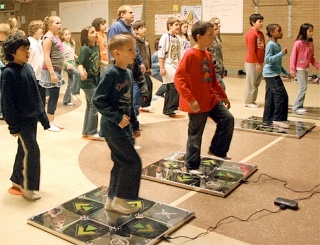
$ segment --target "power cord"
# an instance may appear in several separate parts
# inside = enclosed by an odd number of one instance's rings
[[[190,240],[194,240],[209,233],[209,232],[213,231],[219,227],[221,224],[222,226],[222,222],[230,218],[233,218],[242,222],[246,222],[250,220],[250,218],[254,216],[255,214],[260,213],[264,211],[266,211],[273,214],[281,212],[283,210],[281,207],[275,211],[273,211],[266,209],[262,209],[255,212],[251,214],[248,218],[244,219],[239,218],[235,216],[228,216],[225,218],[221,219],[217,222],[215,226],[212,226],[208,228],[205,232],[200,233],[194,237],[184,236],[183,235],[174,237],[170,237],[170,236],[166,234],[162,237],[167,240],[171,240],[179,238],[185,238]]]
[[[162,238],[166,240],[171,240],[179,238],[185,238],[190,240],[194,240],[209,233],[209,232],[213,231],[223,224],[222,222],[230,218],[233,218],[242,222],[246,222],[250,220],[250,218],[254,216],[255,214],[260,213],[264,211],[266,211],[272,214],[278,213],[288,208],[294,209],[295,210],[297,209],[297,205],[296,201],[304,200],[309,199],[314,195],[320,193],[320,191],[315,191],[313,190],[320,186],[320,183],[314,186],[312,189],[308,190],[296,190],[290,187],[287,187],[288,182],[286,180],[282,180],[271,176],[266,174],[260,174],[257,180],[255,181],[242,180],[242,183],[248,184],[253,183],[258,183],[260,180],[261,176],[265,176],[273,180],[275,180],[285,183],[283,184],[284,188],[285,188],[297,193],[310,193],[309,196],[297,199],[289,200],[290,199],[278,198],[275,201],[275,205],[277,205],[280,207],[276,211],[272,211],[267,209],[262,209],[255,212],[251,214],[248,218],[244,219],[239,218],[235,216],[228,216],[225,218],[221,219],[217,222],[215,226],[211,226],[204,232],[200,233],[197,235],[193,237],[186,236],[180,235],[181,236],[172,237],[166,234]]]

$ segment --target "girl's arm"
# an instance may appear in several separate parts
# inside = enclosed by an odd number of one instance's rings
[[[56,84],[58,81],[57,75],[55,74],[54,69],[52,65],[51,59],[50,57],[52,45],[52,41],[48,38],[45,38],[42,43],[43,46],[44,62],[46,68],[49,72],[50,73],[51,81],[52,83]]]

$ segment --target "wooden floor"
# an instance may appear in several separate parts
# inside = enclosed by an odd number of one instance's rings
[[[195,212],[195,218],[175,232],[172,237],[179,235],[193,237],[215,225],[230,215],[246,221],[254,212],[265,209],[276,212],[279,208],[273,204],[277,197],[292,199],[307,199],[298,201],[299,211],[286,210],[273,214],[263,211],[252,216],[249,221],[243,222],[235,218],[229,218],[221,222],[215,230],[195,240],[180,238],[170,241],[170,244],[320,244],[320,194],[307,198],[312,192],[299,193],[285,188],[283,180],[287,182],[286,186],[298,191],[308,191],[320,182],[320,121],[316,119],[299,118],[290,116],[289,120],[312,122],[317,126],[300,139],[239,131],[235,130],[229,153],[234,161],[258,165],[258,170],[248,179],[249,183],[241,185],[225,198],[192,191],[147,180],[141,180],[140,197],[172,205]],[[39,201],[29,202],[21,197],[9,194],[7,189],[11,186],[10,177],[17,147],[16,138],[11,137],[4,122],[0,122],[0,147],[2,153],[0,159],[1,238],[1,244],[16,244],[33,245],[48,244],[61,245],[70,243],[27,224],[26,219],[102,185],[108,185],[112,163],[109,150],[105,142],[83,140],[81,135],[85,106],[84,96],[82,92],[77,107],[58,107],[56,121],[67,127],[59,133],[45,131],[39,127],[38,140],[41,150],[41,188],[39,193],[42,197]],[[141,113],[139,119],[142,123],[142,136],[136,142],[142,147],[139,151],[144,167],[176,151],[185,151],[188,119],[186,113],[180,112],[181,118],[175,119],[162,115],[163,99],[151,103],[155,108],[152,113]],[[263,106],[256,109],[245,108],[243,101],[244,78],[226,77],[227,93],[231,102],[231,111],[237,122],[252,116],[262,116]],[[313,107],[320,107],[320,88],[318,84],[309,84],[304,106]],[[203,139],[202,154],[206,154],[216,125],[208,120]],[[293,103],[298,84],[288,81],[284,81],[289,97],[289,105]],[[264,105],[264,81],[259,87],[258,103]],[[161,85],[158,81],[154,81],[155,90]],[[163,241],[159,244],[169,244],[169,242]],[[312,191],[320,191],[318,187]]]

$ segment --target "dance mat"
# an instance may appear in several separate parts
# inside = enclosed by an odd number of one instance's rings
[[[288,110],[288,116],[301,118],[312,119],[320,120],[320,107],[303,107],[309,111],[305,114],[299,114],[295,113],[292,109],[292,106],[290,106]]]
[[[223,197],[225,197],[246,179],[257,170],[257,166],[248,164],[223,160],[212,157],[202,156],[200,167],[198,173],[188,172],[186,168],[184,159],[185,153],[183,152],[176,152],[171,155],[160,160],[142,169],[142,178],[167,184],[187,189]]]
[[[194,213],[189,211],[167,205],[149,200],[140,198],[134,201],[128,202],[131,206],[139,206],[140,210],[137,214],[123,215],[116,212],[104,210],[104,206],[107,196],[107,187],[102,186],[62,204],[44,212],[31,217],[27,220],[28,224],[32,225],[70,242],[76,244],[98,245],[107,244],[116,245],[120,244],[123,245],[154,244],[160,241],[163,235],[172,233],[175,230],[194,217]]]
[[[235,125],[235,130],[245,131],[257,133],[268,134],[272,135],[288,137],[297,138],[299,139],[312,129],[312,128],[316,126],[315,123],[308,122],[294,121],[288,121],[288,126],[289,124],[290,128],[286,129],[271,125],[263,125],[262,121],[262,117],[252,116],[248,118]]]

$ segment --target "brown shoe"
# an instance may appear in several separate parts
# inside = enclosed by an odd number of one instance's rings
[[[111,205],[109,206],[110,205],[106,203],[105,207],[107,206],[106,210],[113,211],[115,211],[119,213],[127,215],[138,212],[140,208],[136,206],[137,207],[134,207],[128,204],[126,200],[126,199],[119,198],[117,197],[113,197],[115,198],[111,201]],[[111,209],[108,209],[107,208],[109,208]],[[108,200],[107,201],[108,203]]]

